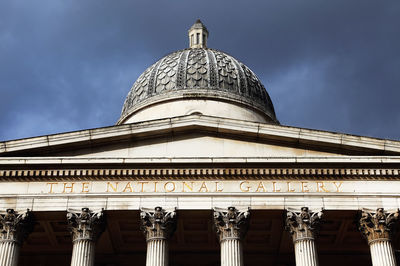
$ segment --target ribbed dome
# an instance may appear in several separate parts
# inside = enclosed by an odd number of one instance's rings
[[[191,45],[191,48],[174,52],[164,57],[151,66],[137,79],[126,98],[122,111],[121,117],[118,123],[123,123],[136,112],[155,104],[170,101],[193,99],[210,99],[215,101],[226,102],[241,106],[254,111],[258,113],[265,118],[265,121],[272,123],[278,123],[270,97],[262,84],[255,74],[246,66],[231,56],[223,52],[216,50],[204,47],[208,32],[207,35],[197,34],[204,38],[204,43],[201,48],[193,48],[200,46]],[[192,35],[191,43],[197,44]]]

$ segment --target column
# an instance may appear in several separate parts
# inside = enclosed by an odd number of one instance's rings
[[[168,266],[168,240],[172,235],[176,228],[176,214],[175,210],[166,211],[160,207],[156,207],[155,209],[141,209],[141,229],[145,235],[147,243],[147,249],[146,266]]]
[[[82,208],[81,212],[70,211],[67,213],[68,227],[71,233],[73,242],[73,248],[71,262],[71,266],[94,266],[95,248],[95,244],[97,240],[105,228],[105,222],[104,211],[102,210],[98,212],[93,212],[87,208]]]
[[[323,214],[322,212],[312,212],[306,207],[302,207],[300,212],[292,211],[287,210],[286,217],[286,230],[288,230],[292,236],[293,241],[295,249],[295,254],[296,266],[315,266],[319,265],[317,255],[316,248],[314,240],[316,236],[321,218]]]
[[[367,210],[362,210],[360,216],[358,228],[368,242],[370,249],[371,257],[373,266],[397,266],[396,262],[393,247],[392,249],[391,239],[394,228],[399,218],[399,210],[392,212],[387,212],[382,208],[378,208],[375,212],[371,212]]]
[[[248,222],[250,214],[248,210],[242,211],[237,210],[235,207],[230,207],[226,209],[214,209],[214,224],[216,231],[221,247],[221,266],[243,266],[243,260],[242,241],[244,237],[247,232],[248,226]]]
[[[23,241],[33,229],[33,219],[32,214],[28,209],[26,212],[20,213],[15,212],[13,209],[7,209],[5,214],[0,214],[0,266],[17,266],[20,246],[22,245]]]

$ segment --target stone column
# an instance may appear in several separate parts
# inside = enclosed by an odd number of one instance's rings
[[[293,241],[295,249],[295,254],[296,266],[319,266],[317,255],[315,243],[314,239],[315,239],[318,227],[323,213],[322,212],[312,212],[306,207],[302,207],[300,212],[292,211],[287,210],[286,217],[286,228],[292,236]]]
[[[399,210],[392,212],[387,212],[382,208],[378,208],[375,212],[371,212],[367,210],[362,210],[361,213],[358,227],[360,231],[367,240],[370,247],[371,257],[373,266],[397,266],[394,253],[391,242],[391,237],[392,237],[395,225],[399,218]]]
[[[18,263],[19,249],[22,244],[23,240],[27,237],[29,233],[33,231],[33,221],[31,212],[28,209],[26,212],[20,213],[15,212],[13,209],[7,209],[5,214],[0,214],[0,266],[17,266]]]
[[[154,208],[156,209],[141,209],[141,229],[145,235],[147,243],[147,249],[146,266],[168,266],[168,240],[172,235],[176,228],[176,212],[173,210],[167,211],[159,207]]]
[[[68,211],[67,215],[68,225],[70,231],[72,235],[73,244],[73,248],[71,262],[71,266],[94,266],[95,248],[95,244],[97,240],[105,228],[105,219],[103,209],[99,212],[93,212],[88,209],[90,208],[82,208],[81,212]]]
[[[248,226],[248,222],[250,214],[248,210],[244,211],[239,211],[234,207],[230,207],[227,209],[214,209],[214,224],[218,237],[221,247],[221,266],[243,266],[243,260],[242,241],[244,237],[247,232]]]

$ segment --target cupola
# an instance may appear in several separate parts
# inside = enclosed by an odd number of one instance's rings
[[[207,46],[208,31],[207,29],[202,22],[201,22],[199,18],[188,31],[189,37],[189,47],[192,48],[206,48]]]

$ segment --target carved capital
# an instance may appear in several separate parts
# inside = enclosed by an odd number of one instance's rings
[[[244,211],[240,211],[233,207],[229,207],[226,209],[220,209],[214,208],[214,225],[220,242],[229,239],[239,239],[239,240],[243,239],[248,229],[248,222],[250,215],[249,210]]]
[[[369,244],[374,241],[381,240],[390,240],[392,235],[395,228],[395,225],[399,219],[399,210],[392,212],[387,212],[382,208],[378,208],[375,212],[371,212],[363,209],[360,213],[360,217],[358,223],[358,228],[359,230],[367,240]]]
[[[167,239],[171,237],[174,232],[176,228],[176,214],[175,210],[169,211],[162,209],[162,207],[157,207],[154,209],[141,209],[141,215],[140,213],[141,221],[141,229],[145,235],[147,241],[158,239]]]
[[[28,209],[26,212],[20,213],[15,212],[13,209],[7,209],[5,214],[0,214],[0,242],[10,241],[15,242],[21,246],[22,243],[33,230],[33,218],[32,214]]]
[[[70,231],[72,236],[73,242],[77,241],[82,240],[96,241],[105,229],[105,218],[104,211],[102,210],[98,212],[93,212],[87,208],[82,208],[81,212],[69,211],[67,214],[68,227]]]
[[[292,211],[287,210],[286,215],[286,229],[292,236],[293,242],[305,239],[314,239],[318,231],[321,219],[323,215],[323,211],[317,212],[312,212],[306,207],[302,207],[300,212]]]

